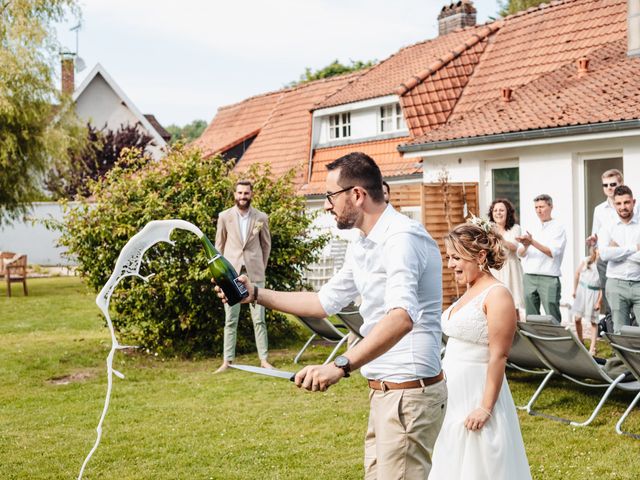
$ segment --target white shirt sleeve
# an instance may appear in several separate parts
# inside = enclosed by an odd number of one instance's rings
[[[592,230],[591,234],[593,235],[595,234],[597,235],[601,227],[601,221],[600,221],[598,208],[597,205],[594,209],[593,214],[593,219]]]
[[[359,294],[353,278],[353,270],[349,260],[350,254],[347,252],[345,263],[338,273],[333,276],[325,285],[323,285],[318,293],[319,300],[326,314],[331,315],[339,312],[351,302],[355,300]]]
[[[550,237],[549,244],[544,246],[549,248],[551,252],[553,258],[563,254],[566,244],[566,235],[565,230],[561,226],[557,225],[554,229],[552,236]]]
[[[413,322],[417,321],[419,317],[417,293],[420,291],[418,283],[423,273],[427,263],[427,248],[420,236],[403,232],[391,236],[385,243],[383,251],[383,262],[387,275],[387,280],[384,301],[384,309],[387,313],[393,309],[398,308],[404,309],[408,314]]]
[[[611,261],[623,261],[638,251],[635,245],[629,246],[620,245],[616,247],[610,246],[609,245],[612,239],[612,232],[608,229],[601,229],[598,234],[599,238],[598,245],[599,243],[599,250],[601,259],[606,262]]]

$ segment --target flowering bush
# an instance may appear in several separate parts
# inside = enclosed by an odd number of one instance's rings
[[[202,158],[198,150],[177,147],[159,162],[150,161],[135,150],[126,151],[117,164],[104,178],[92,184],[92,202],[66,208],[64,223],[57,226],[63,230],[61,242],[78,261],[80,272],[93,290],[99,291],[111,274],[120,251],[129,239],[150,221],[175,218],[188,221],[199,227],[210,239],[214,240],[218,213],[233,205],[233,190],[236,179],[228,163],[219,157]],[[141,275],[155,274],[146,283],[136,278],[126,277],[115,290],[111,301],[112,319],[119,334],[131,342],[164,354],[207,355],[222,352],[224,313],[222,305],[214,294],[205,254],[199,239],[190,232],[175,230],[171,236],[176,245],[159,243],[146,252]],[[306,265],[314,261],[326,238],[306,235],[312,219],[305,210],[305,198],[296,195],[292,182],[293,172],[275,179],[271,177],[269,166],[255,166],[242,177],[253,181],[255,194],[253,206],[267,213],[272,237],[272,250],[266,274],[267,287],[286,290],[299,289],[302,285],[302,274]],[[276,312],[266,311],[270,343],[275,346],[291,339],[291,330],[285,318]],[[253,329],[247,308],[243,308],[238,330],[238,352],[253,350]]]

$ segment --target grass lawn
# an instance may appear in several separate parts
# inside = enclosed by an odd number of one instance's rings
[[[362,478],[362,442],[368,413],[366,384],[358,374],[323,393],[302,392],[283,380],[267,378],[236,371],[213,376],[220,359],[193,361],[165,360],[149,355],[118,352],[113,366],[127,377],[123,380],[115,378],[110,408],[105,421],[102,442],[85,471],[85,479],[358,479]],[[7,298],[4,283],[0,287],[0,479],[49,479],[76,478],[83,461],[95,441],[95,428],[102,410],[106,388],[105,358],[110,347],[109,335],[91,294],[76,277],[29,280],[30,297],[24,297],[18,288],[14,297]],[[577,428],[520,413],[520,421],[534,479],[637,479],[640,475],[640,440],[615,435],[614,425],[631,400],[632,395],[616,392],[590,427]],[[597,401],[598,394],[555,380],[535,406],[546,413],[585,419]],[[541,380],[538,376],[509,373],[510,384],[516,404],[525,404]],[[273,351],[270,358],[278,368],[294,371],[293,350]],[[321,362],[328,353],[327,347],[312,347],[302,359],[306,362]],[[625,427],[640,433],[640,411],[635,410]],[[238,358],[239,363],[258,364],[256,355]]]

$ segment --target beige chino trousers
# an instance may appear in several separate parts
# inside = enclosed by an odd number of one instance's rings
[[[365,442],[365,480],[426,480],[430,471],[433,448],[445,416],[447,397],[446,381],[442,381],[422,388],[380,391],[371,389],[369,394],[370,404],[370,413]]]

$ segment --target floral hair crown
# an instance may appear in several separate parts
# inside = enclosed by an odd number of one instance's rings
[[[491,223],[488,219],[475,216],[474,214],[471,214],[471,218],[468,221],[468,223],[472,224],[482,229],[485,233],[489,233],[491,231],[492,227]]]

